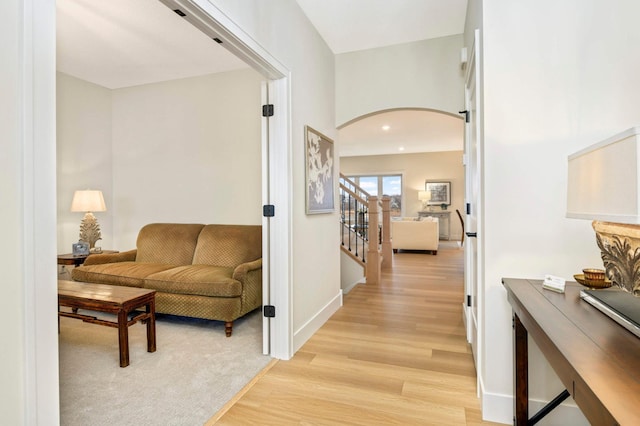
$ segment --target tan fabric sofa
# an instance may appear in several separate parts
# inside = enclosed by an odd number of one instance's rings
[[[391,221],[391,240],[392,248],[395,254],[399,249],[410,250],[423,250],[430,251],[433,255],[437,254],[439,239],[439,222],[437,218],[432,217],[416,218],[406,217],[399,220],[395,220]]]
[[[72,270],[72,278],[77,281],[146,288],[156,290],[156,312],[184,316],[224,321],[227,336],[231,335],[234,320],[261,306],[262,302],[262,235],[261,226],[242,225],[215,225],[158,223],[144,226],[138,233],[136,249],[120,253],[93,255],[87,258],[83,265]]]

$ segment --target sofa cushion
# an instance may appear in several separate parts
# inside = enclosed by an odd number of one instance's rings
[[[144,278],[152,274],[169,269],[175,268],[175,265],[151,263],[144,263],[127,261],[127,262],[108,263],[84,266],[76,268],[72,271],[72,278],[77,281],[81,281],[106,284],[136,287],[142,287]]]
[[[262,257],[262,233],[261,226],[257,225],[206,225],[200,233],[194,255],[192,264],[217,265],[227,267],[235,267],[240,264],[252,261]]]
[[[136,262],[153,263],[164,263],[174,265],[187,265],[192,263],[194,253],[199,235],[204,226],[201,224],[178,224],[156,223],[146,225],[140,230],[137,240],[137,253]]]
[[[150,289],[154,289],[160,292],[185,294],[218,297],[239,297],[242,293],[242,284],[238,281],[232,278],[234,268],[208,265],[193,265],[189,266],[180,266],[153,274],[147,277],[144,281],[144,287]]]

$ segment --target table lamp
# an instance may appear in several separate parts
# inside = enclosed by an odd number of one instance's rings
[[[568,156],[567,217],[593,220],[592,224],[605,268],[606,277],[615,285],[640,297],[640,148],[640,127],[634,127]]]
[[[431,199],[431,191],[419,191],[418,194],[418,199],[423,202],[423,210],[425,210],[426,209],[428,204],[427,204]]]
[[[89,244],[90,250],[94,250],[96,241],[101,239],[100,227],[96,218],[92,212],[101,212],[106,211],[106,207],[102,192],[98,190],[80,190],[75,191],[71,206],[71,212],[86,212],[81,222],[80,227],[79,239]]]

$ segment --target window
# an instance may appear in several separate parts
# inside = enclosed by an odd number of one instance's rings
[[[401,216],[402,202],[402,175],[364,175],[360,176],[347,176],[365,191],[371,195],[378,196],[381,188],[382,195],[386,195],[391,198],[390,205],[390,210],[391,216]]]

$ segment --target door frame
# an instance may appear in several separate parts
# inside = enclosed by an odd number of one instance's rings
[[[482,107],[480,46],[481,40],[480,30],[476,29],[465,78],[465,105],[470,122],[465,123],[465,204],[470,206],[466,216],[467,232],[476,233],[474,240],[468,239],[464,248],[465,260],[465,298],[471,297],[471,307],[465,299],[464,317],[466,324],[468,342],[472,345],[474,359],[477,373],[477,391],[480,395],[482,385],[481,383],[484,358],[483,354],[484,340],[484,241],[483,163]],[[470,157],[472,141],[475,145],[474,155]],[[475,136],[471,142],[472,132]],[[473,91],[473,100],[470,98]]]

